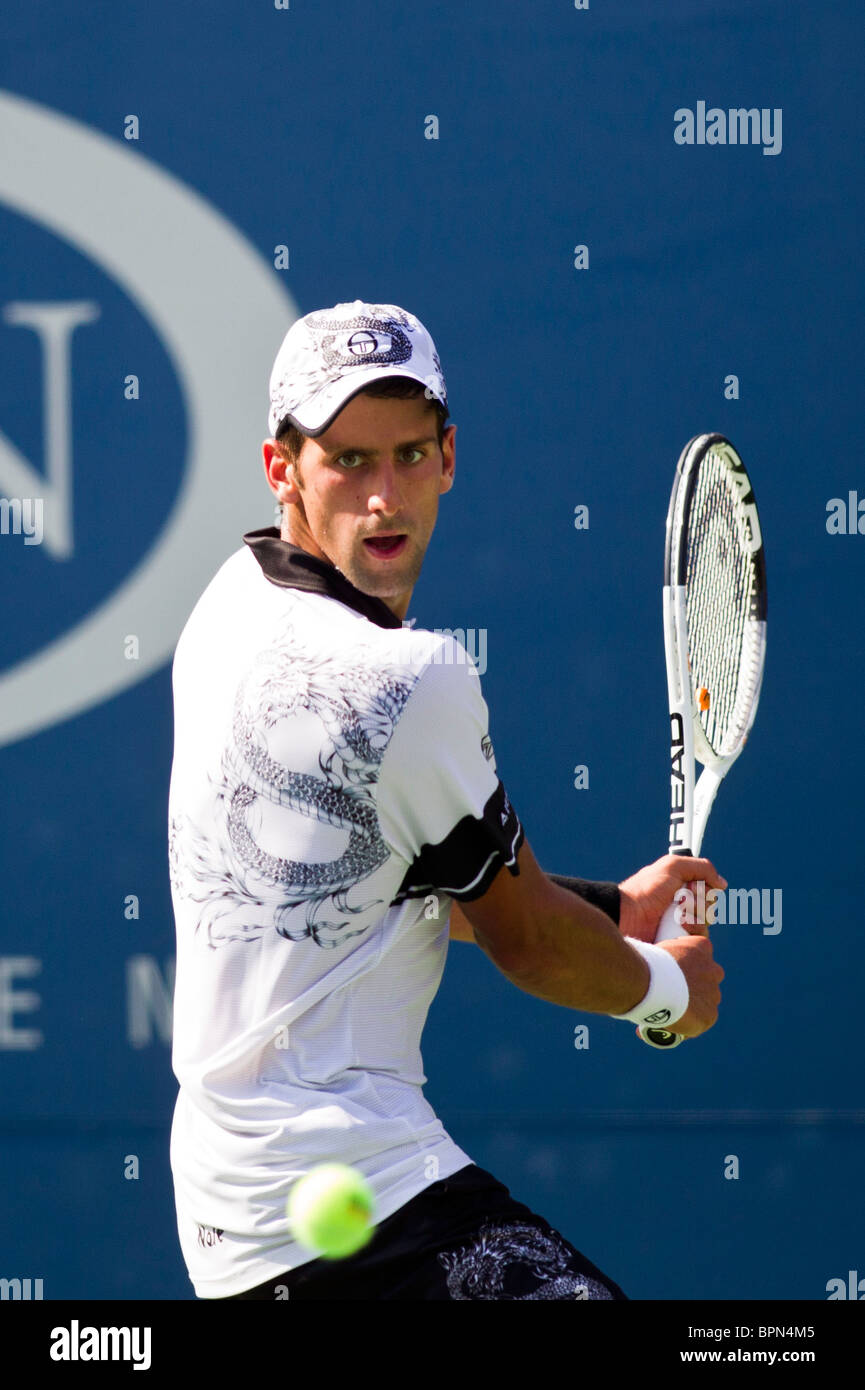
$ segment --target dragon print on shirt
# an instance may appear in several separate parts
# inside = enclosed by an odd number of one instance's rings
[[[236,692],[230,734],[222,756],[220,778],[211,782],[220,831],[214,838],[191,824],[188,818],[171,817],[169,838],[171,881],[176,890],[201,904],[197,930],[206,930],[210,946],[257,939],[265,928],[262,917],[270,917],[278,933],[291,940],[311,939],[321,947],[334,947],[367,929],[368,923],[352,932],[351,917],[381,904],[381,899],[349,903],[349,893],[388,859],[391,852],[381,835],[373,793],[382,760],[417,678],[409,669],[383,667],[369,647],[343,650],[338,657],[314,654],[294,639],[289,620],[273,643],[259,654]],[[323,863],[282,858],[262,847],[256,837],[258,812],[263,802],[347,831],[349,841],[340,856]],[[311,735],[319,742],[318,773],[299,772],[273,755],[293,739],[286,720],[307,720]],[[274,912],[272,894],[263,894],[262,885],[279,888],[281,901]],[[239,908],[250,922],[222,922],[228,914],[237,917]]]

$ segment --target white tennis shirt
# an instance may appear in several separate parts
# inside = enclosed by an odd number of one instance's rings
[[[334,567],[281,540],[275,527],[248,533],[199,599],[180,638],[173,665],[175,741],[169,799],[169,861],[177,940],[172,1064],[180,1086],[170,1140],[180,1243],[196,1295],[206,1298],[238,1294],[316,1257],[316,1252],[293,1240],[285,1211],[293,1182],[317,1163],[338,1160],[358,1167],[374,1190],[379,1220],[388,1217],[430,1184],[474,1162],[447,1133],[425,1098],[420,1037],[445,966],[450,900],[480,897],[503,865],[513,873],[524,832],[496,771],[478,673],[464,647],[452,637],[405,627],[380,600],[362,594]]]

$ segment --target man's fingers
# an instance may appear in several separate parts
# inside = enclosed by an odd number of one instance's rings
[[[707,900],[708,887],[693,880],[685,885],[690,896],[684,903],[680,901],[678,909],[680,925],[691,935],[709,937],[709,925],[714,923],[714,904]],[[680,900],[682,897],[682,890],[677,888],[676,893]]]
[[[698,918],[692,922],[688,917],[683,916],[682,921],[682,925],[688,934],[709,937],[709,932],[708,924]]]
[[[680,882],[687,883],[702,880],[710,887],[724,890],[728,886],[727,880],[722,877],[708,859],[685,856],[668,855],[666,857],[670,871]]]

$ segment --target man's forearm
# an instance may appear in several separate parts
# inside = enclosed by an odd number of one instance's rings
[[[583,1011],[614,1015],[626,1014],[646,996],[650,982],[650,971],[645,959],[630,946],[606,913],[586,900],[583,895],[565,888],[551,875],[547,875],[552,885],[533,920],[532,945],[520,966],[499,967],[511,982],[529,994],[563,1006]]]
[[[547,878],[605,912],[616,924],[620,925],[621,897],[619,885],[613,882],[587,880],[575,877],[547,873]],[[471,925],[457,902],[453,900],[450,911],[450,938],[455,941],[475,943],[475,935]]]

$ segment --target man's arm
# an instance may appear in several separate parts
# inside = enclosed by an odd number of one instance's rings
[[[692,889],[701,881],[708,888],[725,890],[728,885],[708,860],[667,854],[620,883],[593,881],[553,874],[546,874],[551,881],[575,893],[602,910],[617,923],[622,934],[647,942],[654,942],[663,913],[686,881]],[[473,928],[458,904],[454,903],[450,926],[450,939],[475,942]],[[687,929],[695,934],[708,935],[706,923],[696,919]]]
[[[608,915],[576,894],[557,884],[541,870],[527,842],[519,850],[517,876],[499,872],[483,897],[463,902],[456,911],[467,923],[475,940],[504,975],[520,989],[548,1001],[582,1011],[615,1015],[629,1013],[645,996],[649,986],[649,969],[643,957],[631,946]],[[685,973],[691,998],[687,1012],[677,1023],[676,1031],[694,1037],[715,1023],[723,972],[713,959],[711,945],[704,936],[688,936],[663,944]],[[458,917],[456,931],[465,929]]]
[[[644,959],[629,947],[608,915],[578,895],[556,884],[540,868],[527,842],[523,844],[518,856],[519,875],[499,873],[484,896],[460,906],[477,943],[510,981],[529,993],[561,1005],[590,1012],[616,1014],[628,1012],[645,996],[649,986],[649,969]]]
[[[469,942],[476,944],[474,933],[470,923],[462,911],[458,903],[454,900],[451,905],[449,927],[449,934],[450,940]]]
[[[574,892],[606,913],[618,925],[620,921],[620,886],[614,882],[594,881],[548,873],[547,877],[554,883]],[[475,943],[475,936],[470,923],[456,901],[454,901],[450,919],[450,939]]]

